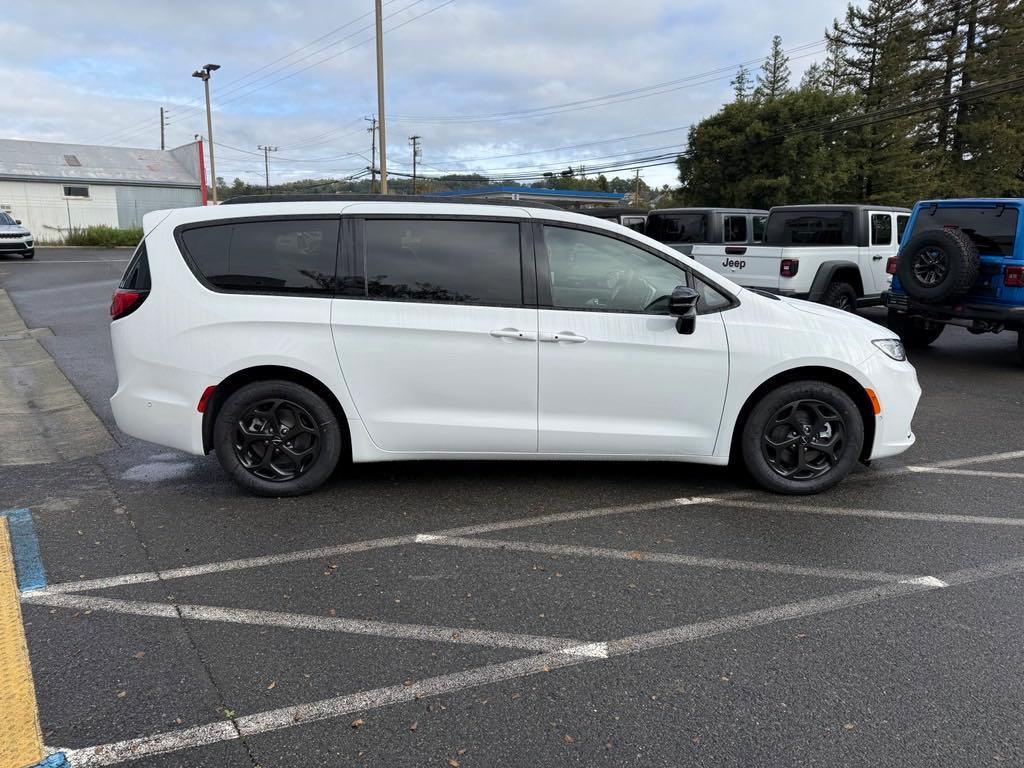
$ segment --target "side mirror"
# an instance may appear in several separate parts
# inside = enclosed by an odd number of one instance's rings
[[[19,225],[23,222],[20,220],[16,219],[15,222],[15,224]]]
[[[697,314],[697,305],[701,295],[695,289],[681,285],[674,288],[669,300],[669,314],[677,318],[676,323],[676,329],[678,333],[686,335],[694,333]]]

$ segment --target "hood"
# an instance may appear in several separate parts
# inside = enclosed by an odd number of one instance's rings
[[[20,234],[30,234],[29,230],[22,225],[10,224],[0,224],[0,232]]]
[[[874,338],[888,338],[897,335],[885,327],[864,318],[856,314],[821,304],[804,300],[780,297],[782,302],[789,307],[800,312],[831,320],[859,330],[870,332]]]

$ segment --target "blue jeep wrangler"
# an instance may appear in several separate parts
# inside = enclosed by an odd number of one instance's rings
[[[1018,348],[1024,361],[1024,218],[1024,199],[956,199],[918,202],[915,206],[902,239],[898,255],[889,261],[888,272],[893,275],[891,290],[883,295],[883,302],[888,308],[888,324],[908,346],[926,346],[937,339],[946,325],[959,325],[974,333],[999,332],[1005,329],[1018,332]]]

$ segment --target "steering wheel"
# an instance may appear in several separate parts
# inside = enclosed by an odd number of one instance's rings
[[[636,270],[631,268],[630,270],[620,270],[610,273],[608,277],[610,286],[614,280],[611,293],[609,297],[609,305],[613,305],[615,301],[624,289],[632,284],[635,278]]]

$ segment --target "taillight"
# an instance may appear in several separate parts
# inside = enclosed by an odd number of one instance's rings
[[[135,311],[144,301],[148,295],[149,291],[136,291],[127,289],[117,288],[113,294],[110,309],[111,320],[116,320],[122,318]]]
[[[799,267],[799,261],[796,259],[783,259],[780,264],[780,276],[785,277],[793,277],[797,275]]]
[[[1010,266],[1005,268],[1004,273],[1004,287],[1024,287],[1024,267],[1020,266]]]
[[[898,262],[897,257],[889,257],[886,266],[886,273],[890,275],[895,275],[897,271],[897,266]]]

